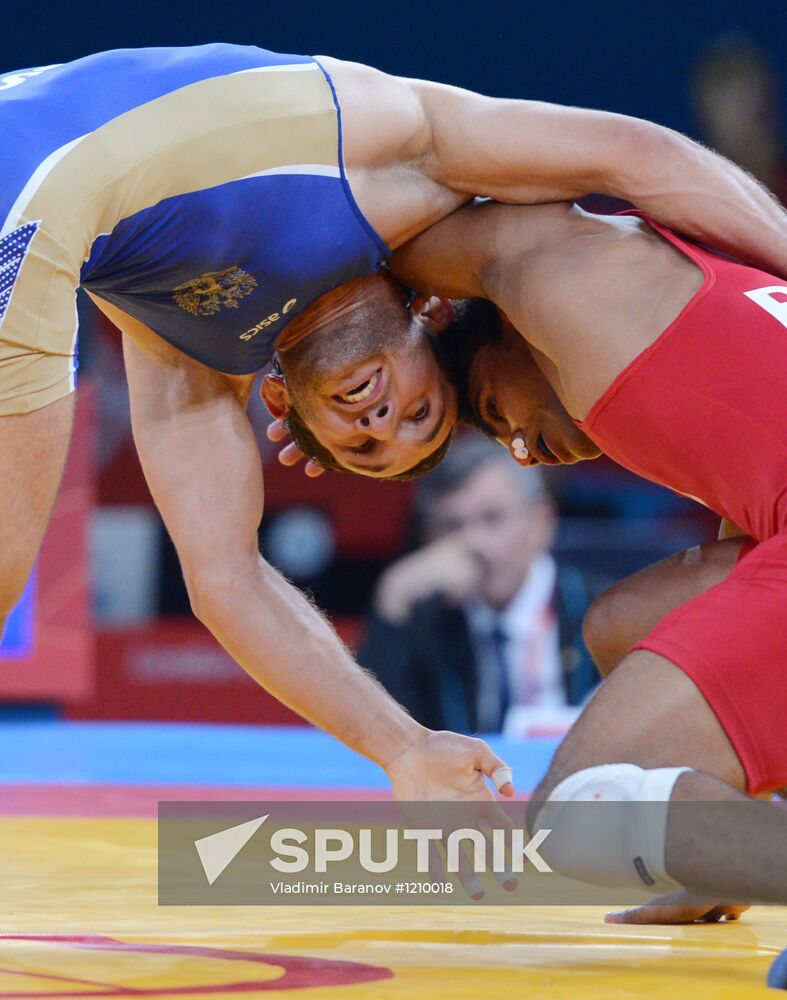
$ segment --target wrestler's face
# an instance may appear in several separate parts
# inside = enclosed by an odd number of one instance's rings
[[[340,308],[339,315],[300,341],[294,349],[278,349],[286,384],[263,386],[263,397],[274,416],[292,417],[293,407],[301,423],[344,469],[366,475],[384,477],[408,471],[434,452],[450,435],[457,416],[456,392],[435,358],[432,340],[445,325],[439,299],[416,299],[411,308],[399,289],[383,279],[365,279],[356,285],[353,299]]]
[[[474,410],[490,431],[520,465],[529,466],[541,463],[550,465],[565,464],[598,457],[600,450],[575,424],[560,402],[535,361],[524,339],[509,327],[505,327],[499,343],[481,346],[472,359],[468,389]]]

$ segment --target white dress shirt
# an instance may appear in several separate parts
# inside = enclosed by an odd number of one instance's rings
[[[506,635],[505,652],[509,698],[507,708],[522,706],[557,707],[566,705],[562,676],[558,624],[552,605],[556,579],[556,566],[552,557],[545,552],[533,560],[527,575],[506,608],[500,613],[485,604],[476,602],[464,608],[476,655],[478,727],[480,731],[490,731],[500,727],[501,702],[505,695],[492,636],[496,627]]]

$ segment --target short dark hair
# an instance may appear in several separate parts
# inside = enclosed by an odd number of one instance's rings
[[[458,422],[476,428],[490,438],[496,439],[497,435],[476,410],[475,402],[470,393],[470,373],[475,355],[481,347],[500,345],[503,336],[502,321],[496,306],[485,298],[452,300],[454,315],[451,325],[440,335],[436,352],[438,360],[456,389],[458,405]]]

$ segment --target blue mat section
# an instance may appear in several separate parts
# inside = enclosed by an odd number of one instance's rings
[[[787,949],[776,958],[771,967],[768,975],[767,984],[771,989],[787,990]]]
[[[241,786],[300,786],[380,789],[389,787],[383,771],[321,731],[288,727],[214,726],[179,724],[31,722],[0,725],[0,783],[172,784],[177,785],[195,784]],[[558,742],[549,738],[514,743],[493,736],[488,742],[513,767],[518,790],[529,792],[544,773]]]

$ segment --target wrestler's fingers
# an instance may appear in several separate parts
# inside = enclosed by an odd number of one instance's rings
[[[502,855],[503,864],[495,866],[503,868],[499,871],[494,871],[494,875],[505,891],[512,892],[518,888],[518,879],[514,872],[513,859],[509,845],[513,844],[513,835],[514,825],[509,817],[501,807],[495,803],[490,810],[485,809],[486,818],[484,823],[486,839],[493,844],[493,860],[497,860],[496,856],[498,852]],[[496,838],[500,838],[499,845],[495,844]]]
[[[275,419],[266,427],[266,435],[268,439],[275,442],[283,440],[289,436],[289,432],[283,420]]]
[[[680,912],[680,908],[674,906],[657,904],[649,904],[623,910],[610,912],[605,915],[604,922],[608,924],[629,924],[633,925],[691,923],[696,919],[696,914]]]
[[[310,459],[307,462],[304,470],[306,475],[310,478],[315,478],[320,476],[326,471],[323,467]]]
[[[722,906],[716,907],[698,907],[662,904],[657,903],[644,905],[625,910],[608,913],[604,919],[607,924],[630,924],[634,925],[707,923],[719,922],[723,920],[737,920],[747,907]]]
[[[285,466],[290,467],[295,465],[306,457],[297,445],[290,443],[281,449],[278,454],[278,461]]]
[[[482,761],[482,769],[487,776],[490,777],[498,791],[503,795],[507,797],[512,797],[515,793],[512,768],[507,765],[499,758],[491,754],[491,750],[489,756]]]
[[[721,905],[714,908],[707,913],[703,917],[699,918],[699,922],[706,922],[735,921],[741,918],[741,915],[750,907],[746,906]]]
[[[323,474],[324,470],[322,466],[306,456],[294,442],[290,442],[278,451],[278,460],[283,466],[290,467],[297,465],[300,461],[305,460],[304,472],[310,478],[315,478]],[[271,430],[275,425],[270,424],[266,432],[271,440],[278,441],[286,439],[288,435],[285,427],[282,434],[279,428]]]
[[[486,896],[486,891],[482,882],[478,875],[474,870],[471,864],[465,845],[461,844],[457,853],[458,867],[457,876],[466,894],[472,899],[478,901],[482,900]]]
[[[455,844],[451,852],[456,868],[449,873],[448,864],[448,849],[451,836],[463,826],[469,826],[473,829],[472,815],[469,810],[462,809],[464,816],[460,818],[454,814],[451,822],[443,827],[443,838],[440,842],[431,841],[429,846],[430,858],[430,877],[437,880],[457,878],[463,890],[469,898],[479,902],[485,897],[486,891],[478,873],[473,868],[466,843]]]

